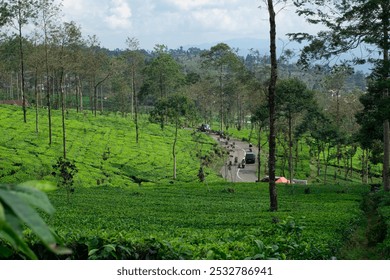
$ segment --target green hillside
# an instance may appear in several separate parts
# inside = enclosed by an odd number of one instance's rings
[[[66,125],[67,137],[67,158],[74,161],[79,171],[75,179],[75,187],[91,187],[104,184],[120,187],[136,185],[132,178],[136,177],[143,180],[148,184],[166,183],[172,180],[172,153],[173,131],[168,126],[164,131],[157,125],[148,122],[147,117],[141,119],[139,145],[135,140],[135,127],[132,119],[114,115],[93,117],[89,111],[80,114],[70,111],[67,115]],[[0,128],[3,133],[0,138],[0,180],[4,183],[15,183],[33,180],[43,180],[54,181],[52,166],[62,154],[62,132],[60,112],[54,110],[53,125],[53,144],[49,147],[47,120],[46,111],[40,110],[39,134],[35,130],[35,118],[33,109],[28,112],[29,118],[27,125],[23,123],[21,116],[21,109],[17,107],[0,106]],[[179,131],[179,136],[177,160],[178,167],[177,182],[191,182],[197,179],[197,173],[201,162],[200,158],[209,155],[221,154],[221,152],[215,141],[202,134],[183,129]],[[212,170],[213,164],[209,164],[207,180],[211,182],[220,180],[218,174]],[[109,159],[103,160],[103,155],[106,151]]]
[[[223,152],[212,139],[205,135],[189,129],[181,129],[178,146],[178,180],[172,180],[172,162],[171,151],[173,130],[167,126],[165,130],[149,122],[145,115],[141,120],[139,145],[135,141],[135,128],[131,119],[113,114],[94,117],[90,112],[78,113],[69,110],[66,118],[68,158],[74,160],[79,171],[75,178],[75,190],[69,202],[64,189],[60,188],[47,194],[56,211],[52,216],[44,215],[44,219],[59,237],[64,246],[72,250],[70,255],[56,256],[46,250],[29,230],[24,231],[25,238],[39,258],[46,259],[68,258],[73,259],[306,259],[361,258],[364,254],[346,255],[346,251],[351,252],[351,247],[359,249],[361,244],[367,241],[366,234],[373,234],[371,247],[384,240],[388,240],[384,216],[388,217],[388,204],[385,200],[379,210],[375,207],[361,207],[369,191],[369,186],[346,183],[302,186],[278,185],[279,212],[269,212],[269,200],[268,185],[252,183],[235,184],[223,181],[217,172]],[[0,106],[0,125],[2,133],[0,140],[0,183],[16,183],[34,180],[42,180],[57,183],[52,174],[53,165],[62,154],[62,138],[59,112],[54,111],[53,126],[53,144],[49,147],[45,110],[40,110],[39,133],[35,132],[34,111],[29,109],[27,125],[23,123],[20,107]],[[198,182],[197,174],[202,158],[212,159],[206,168],[206,182]],[[16,251],[7,258],[24,258]],[[360,238],[359,244],[350,245],[347,241]],[[369,230],[359,235],[355,234],[361,228]],[[380,258],[376,251],[371,254],[370,258]],[[377,218],[375,226],[366,220],[374,221],[373,217]],[[387,243],[381,243],[382,248],[388,249]]]

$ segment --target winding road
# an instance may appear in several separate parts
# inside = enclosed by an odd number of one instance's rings
[[[256,164],[246,164],[244,168],[240,164],[242,159],[245,157],[246,151],[249,151],[249,143],[245,142],[234,139],[230,139],[230,142],[225,139],[221,139],[218,135],[214,134],[209,135],[214,139],[221,145],[225,147],[229,150],[229,157],[225,165],[221,169],[220,174],[221,172],[222,177],[231,182],[256,182],[258,178],[256,174],[257,168],[257,157],[258,151],[257,147],[252,147],[252,151],[256,154]]]

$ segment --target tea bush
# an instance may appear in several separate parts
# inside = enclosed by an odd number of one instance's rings
[[[204,184],[190,183],[158,186],[150,185],[122,188],[108,187],[81,188],[76,192],[70,206],[63,199],[60,191],[48,194],[57,211],[53,216],[47,218],[47,222],[61,236],[68,248],[73,249],[73,254],[66,257],[74,259],[329,259],[335,256],[361,214],[360,206],[362,194],[366,192],[367,187],[357,186],[350,187],[347,192],[340,192],[341,187],[311,186],[312,191],[311,195],[304,194],[304,186],[298,186],[292,194],[288,186],[279,186],[280,211],[275,213],[268,212],[268,186],[264,184],[236,184],[234,193],[222,192],[233,185],[222,183]],[[57,258],[44,252],[44,248],[39,247],[41,258]]]

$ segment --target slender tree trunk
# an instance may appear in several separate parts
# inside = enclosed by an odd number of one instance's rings
[[[81,81],[80,77],[78,75],[77,81],[77,85],[79,97],[79,102],[80,112],[83,112],[83,95]]]
[[[93,84],[95,83],[91,80],[90,82],[89,80],[89,101],[90,109],[92,114],[94,113],[93,106],[93,91],[92,89],[94,88]]]
[[[258,175],[257,173],[258,177],[258,182],[260,182],[261,178],[261,126],[259,123],[258,136],[258,157],[257,155],[258,159],[258,171],[257,169]]]
[[[136,142],[138,145],[139,141],[139,133],[138,114],[138,95],[136,91],[135,71],[135,65],[132,69],[132,85],[134,104],[134,119],[136,131]]]
[[[46,85],[45,89],[46,93],[48,116],[49,139],[49,145],[53,144],[52,143],[52,126],[51,107],[51,102],[50,85],[50,81],[49,79],[50,75],[48,57],[48,51],[47,36],[47,32],[45,28],[45,57],[46,77]]]
[[[101,114],[103,114],[104,110],[104,98],[103,87],[101,84],[100,89],[101,105]]]
[[[335,172],[335,176],[334,178],[336,182],[337,180],[337,175],[338,177],[341,173],[341,167],[340,163],[341,155],[341,148],[340,137],[338,134],[337,139],[337,150],[336,154],[337,160],[337,169]],[[340,100],[339,96],[340,94],[340,90],[337,90],[336,93],[336,125],[339,130],[340,127]]]
[[[78,80],[78,76],[75,74],[74,78],[75,80],[75,100],[76,112],[79,113],[80,109],[79,96],[80,92],[79,94]]]
[[[176,153],[176,147],[178,135],[178,128],[179,124],[177,119],[176,121],[175,130],[175,136],[173,144],[172,152],[173,160],[173,179],[176,180],[177,176],[177,170]]]
[[[220,88],[220,122],[220,130],[221,132],[225,129],[223,129],[224,124],[223,113],[224,107],[223,88],[223,65],[221,65],[220,72],[219,80]]]
[[[297,172],[298,168],[299,160],[299,139],[296,139],[295,142],[295,159],[294,163],[295,162],[294,166],[295,166],[294,172]],[[302,166],[301,164],[301,168],[302,170]]]
[[[384,190],[389,192],[390,188],[389,167],[390,154],[390,150],[389,129],[389,120],[385,120],[383,125],[384,129],[384,154],[383,173],[383,178]]]
[[[38,108],[39,104],[38,85],[38,71],[36,68],[35,77],[35,82],[34,86],[35,96],[35,104],[36,122],[36,132],[38,135],[39,131],[39,112]]]
[[[389,38],[390,40],[389,31],[390,23],[389,16],[388,5],[382,4],[383,14],[383,57],[383,63],[385,68],[383,80],[388,81],[390,77],[389,62],[390,64],[389,57],[389,53],[390,47]],[[389,119],[386,119],[383,124],[384,134],[384,151],[383,174],[383,182],[385,191],[390,191],[390,158],[390,138]],[[384,99],[389,99],[389,90],[387,87],[384,91]]]
[[[22,30],[22,26],[20,22],[19,23],[19,41],[20,61],[21,81],[21,88],[20,86],[22,101],[23,119],[25,124],[27,122],[26,113],[26,104],[25,89],[25,85],[24,56],[23,45]],[[19,14],[19,22],[21,19],[21,11],[20,9],[18,10]]]
[[[291,185],[293,181],[293,155],[292,151],[293,147],[292,130],[292,116],[290,112],[288,120],[288,136],[289,154],[289,160],[288,164],[289,172],[289,178]]]
[[[365,155],[366,149],[363,149],[361,159],[361,173],[362,183],[364,183],[365,173]]]
[[[94,115],[96,118],[97,114],[97,101],[98,103],[97,99],[98,85],[95,85],[94,88],[93,101]]]
[[[350,177],[352,180],[353,176],[353,155],[351,155],[350,162]]]
[[[272,0],[267,0],[268,6],[269,17],[270,27],[270,44],[271,66],[271,75],[268,93],[269,112],[270,124],[269,147],[269,183],[270,205],[270,211],[277,211],[278,207],[277,192],[275,180],[276,149],[275,124],[276,115],[275,102],[275,98],[277,75],[277,67],[276,44],[276,26],[274,6]]]
[[[65,112],[66,108],[65,107],[65,94],[62,79],[61,77],[60,87],[61,97],[61,102],[62,120],[62,128],[63,152],[63,157],[65,160],[67,156],[66,147],[66,129],[65,116]]]
[[[319,147],[317,150],[316,161],[317,159],[317,176],[319,177],[321,173],[321,163],[320,159],[321,151]]]

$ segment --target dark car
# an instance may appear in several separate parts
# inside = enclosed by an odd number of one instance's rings
[[[248,151],[247,150],[245,157],[245,163],[248,164],[254,164],[256,161],[256,154],[252,152]]]

